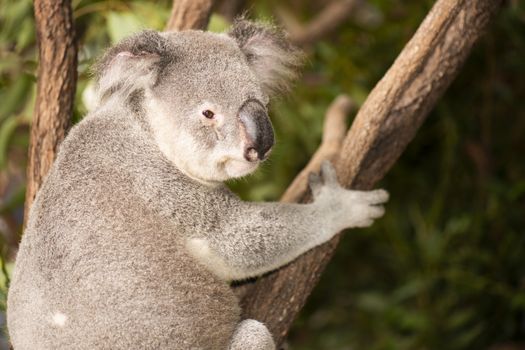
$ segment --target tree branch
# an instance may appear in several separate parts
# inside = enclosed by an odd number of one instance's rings
[[[501,1],[487,0],[438,0],[415,34],[386,74],[372,91],[357,115],[335,163],[340,182],[347,186],[363,190],[370,189],[382,178],[395,162],[412,139],[425,118],[457,74],[474,44],[482,34],[501,5]],[[265,323],[274,335],[277,344],[282,344],[293,321],[317,282],[324,268],[334,254],[339,239],[337,235],[333,240],[305,254],[283,268],[259,279],[250,287],[240,289],[247,294],[242,300],[244,317],[257,319]]]
[[[27,175],[27,186],[25,204],[25,219],[27,219],[28,213],[35,196],[52,164],[55,158],[58,146],[63,139],[70,124],[76,87],[77,71],[77,48],[75,40],[75,31],[70,0],[34,0],[36,30],[39,50],[39,60],[36,102],[31,129]]]
[[[277,8],[277,14],[289,33],[289,38],[295,45],[302,46],[307,46],[332,33],[351,16],[358,6],[362,5],[363,0],[336,0],[329,4],[314,18],[306,25],[302,25],[297,21],[293,15],[281,7]]]
[[[213,6],[215,1],[213,0],[174,0],[171,14],[165,31],[185,30],[190,29],[199,29],[203,30],[207,27]]]

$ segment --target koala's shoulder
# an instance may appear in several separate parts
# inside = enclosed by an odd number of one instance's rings
[[[62,167],[66,166],[71,169],[111,161],[123,161],[127,153],[134,152],[134,149],[140,149],[144,138],[138,131],[138,126],[133,125],[133,122],[127,118],[116,115],[90,115],[72,128],[60,146],[56,162],[58,167]]]
[[[98,140],[118,139],[130,134],[134,128],[133,122],[131,119],[119,114],[100,114],[88,115],[85,119],[72,128],[67,138],[72,141],[77,142],[95,143]]]

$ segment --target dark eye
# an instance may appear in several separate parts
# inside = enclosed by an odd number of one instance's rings
[[[213,118],[215,114],[211,111],[209,110],[205,110],[202,112],[203,116],[204,116],[209,119],[213,119]]]

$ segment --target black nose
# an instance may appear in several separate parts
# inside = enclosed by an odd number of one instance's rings
[[[263,160],[267,158],[274,144],[274,135],[272,125],[265,109],[262,104],[255,100],[248,100],[243,106],[240,111],[240,118],[242,126],[244,142],[244,156],[246,160],[254,162],[258,160]]]

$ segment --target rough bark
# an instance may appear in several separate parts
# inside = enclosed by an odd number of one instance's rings
[[[370,189],[386,174],[412,139],[425,118],[457,74],[473,46],[501,5],[501,1],[489,0],[438,0],[413,37],[403,50],[386,74],[371,92],[355,119],[347,135],[335,164],[340,182],[348,187],[365,190]],[[264,276],[251,285],[240,287],[240,294],[245,294],[242,302],[244,317],[260,320],[268,326],[278,344],[282,344],[293,321],[319,279],[322,272],[334,253],[340,236],[336,236],[333,240],[305,254],[290,264],[273,273]]]
[[[165,30],[169,31],[195,29],[199,29],[203,30],[207,27],[212,8],[214,4],[215,0],[174,0],[171,15]]]
[[[27,176],[27,186],[25,204],[25,219],[37,192],[41,185],[55,158],[58,146],[65,136],[70,124],[76,87],[77,71],[77,48],[75,38],[75,31],[70,0],[34,0],[35,20],[39,52],[39,60],[36,101],[31,130]]]

